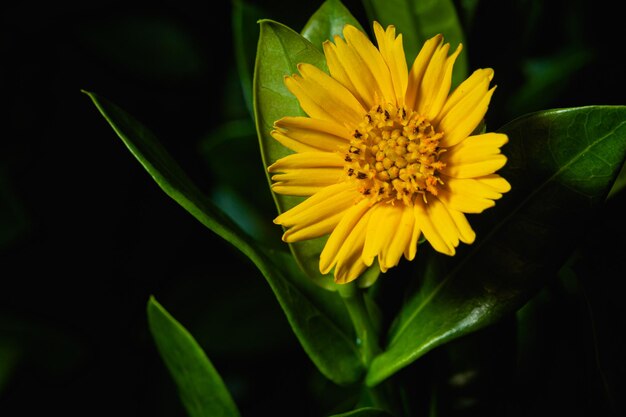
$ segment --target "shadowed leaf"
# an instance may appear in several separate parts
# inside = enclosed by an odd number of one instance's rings
[[[147,308],[148,321],[150,329],[160,354],[177,386],[179,395],[190,417],[240,417],[239,412],[220,376],[209,359],[190,333],[178,322],[158,303],[154,297],[150,297]]]
[[[93,93],[86,92],[98,109],[130,151],[167,195],[176,201],[202,224],[237,248],[257,266],[272,289],[297,337],[308,355],[323,375],[338,384],[349,384],[358,380],[364,372],[347,312],[338,295],[321,289],[303,276],[291,257],[287,253],[258,245],[236,224],[208,199],[187,176],[148,129],[114,104]]]

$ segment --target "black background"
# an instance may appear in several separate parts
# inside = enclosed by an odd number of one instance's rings
[[[161,190],[123,145],[81,89],[95,92],[111,100],[149,127],[202,190],[210,191],[221,174],[203,157],[199,143],[225,121],[249,118],[237,77],[233,47],[230,2],[222,0],[211,4],[182,1],[145,5],[122,2],[3,6],[1,21],[0,99],[3,107],[0,142],[0,341],[0,416],[51,415],[181,416],[185,414],[148,331],[144,308],[151,294],[198,339],[225,380],[243,415],[321,415],[327,405],[311,401],[310,392],[329,392],[327,386],[303,352],[263,277],[238,251],[206,229]],[[470,68],[494,67],[498,86],[489,114],[495,128],[523,113],[547,108],[602,104],[624,104],[625,91],[619,14],[611,2],[480,1],[468,33]],[[570,50],[581,51],[586,60],[548,89],[519,105],[508,101],[524,84],[523,62],[529,58],[549,58]],[[268,16],[299,30],[320,2],[262,2]],[[250,175],[250,188],[264,184],[260,155],[242,154],[241,176]],[[273,217],[270,192],[259,191],[258,209]],[[360,2],[344,2],[363,23],[365,15]],[[329,395],[329,404],[342,394],[340,388]],[[254,141],[240,152],[255,149]]]

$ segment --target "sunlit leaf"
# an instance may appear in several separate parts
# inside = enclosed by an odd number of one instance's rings
[[[358,380],[363,371],[362,364],[345,307],[338,296],[315,285],[303,276],[288,253],[257,245],[248,235],[205,196],[171,157],[149,130],[117,106],[94,93],[86,92],[101,113],[130,151],[152,177],[162,190],[184,208],[202,224],[237,248],[257,266],[269,284],[281,306],[294,332],[308,355],[324,376],[339,384],[349,384]]]
[[[463,44],[464,49],[456,60],[453,72],[453,85],[457,85],[468,76],[468,52],[463,28],[458,16],[454,1],[450,0],[362,0],[370,20],[379,22],[384,27],[394,24],[397,33],[402,33],[404,47],[409,64],[412,64],[419,51],[426,40],[439,33],[443,35],[445,42],[449,42],[453,51],[459,44]]]
[[[510,160],[500,173],[511,183],[512,189],[491,209],[480,215],[488,221],[478,231],[477,240],[451,270],[431,268],[425,272],[421,287],[403,308],[392,327],[385,352],[374,359],[367,378],[368,384],[374,385],[443,343],[493,323],[518,309],[552,277],[589,230],[621,167],[626,154],[626,106],[592,106],[544,111],[524,116],[509,123],[499,131],[508,134],[510,142],[502,150]],[[434,255],[435,261],[443,256]]]
[[[149,327],[161,357],[176,384],[180,398],[190,417],[236,417],[240,416],[238,409],[221,377],[203,350],[190,333],[159,304],[154,297],[150,297],[147,307],[147,312]]]
[[[333,40],[334,35],[342,35],[343,28],[346,24],[350,24],[363,31],[363,29],[361,25],[340,0],[326,0],[320,7],[311,17],[304,27],[301,32],[302,36],[307,39],[321,50],[323,42],[327,40]]]

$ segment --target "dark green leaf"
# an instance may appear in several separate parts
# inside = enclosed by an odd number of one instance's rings
[[[220,209],[226,213],[244,230],[261,244],[276,247],[283,244],[280,238],[280,230],[269,219],[275,215],[275,206],[265,176],[259,175],[259,170],[262,164],[254,122],[251,117],[223,123],[208,133],[200,142],[198,148],[211,172],[212,184],[209,194],[211,199]],[[233,175],[233,166],[237,166],[237,175]],[[241,160],[249,161],[242,165]]]
[[[626,189],[626,164],[624,164],[616,180],[607,197],[607,199],[612,198],[617,194],[624,190],[625,187]]]
[[[238,409],[220,376],[209,359],[190,333],[178,322],[158,303],[154,297],[150,297],[147,307],[147,312],[149,327],[161,357],[166,365],[178,389],[179,395],[190,417],[236,417],[240,416]]]
[[[579,72],[590,62],[593,57],[592,51],[583,47],[568,47],[546,58],[525,60],[522,70],[525,79],[523,85],[508,98],[507,105],[508,114],[520,115],[533,111],[546,108],[571,87],[570,82],[574,75]]]
[[[232,13],[232,21],[235,58],[242,89],[246,104],[251,116],[253,115],[253,95],[252,91],[253,81],[254,64],[259,34],[257,21],[263,17],[261,12],[255,5],[243,0],[233,0]]]
[[[386,411],[380,409],[369,407],[365,407],[348,412],[339,414],[335,414],[329,417],[393,417],[393,415]]]
[[[412,362],[436,346],[495,322],[519,308],[556,272],[588,230],[603,203],[623,163],[626,152],[626,106],[591,106],[586,107],[545,111],[524,116],[504,126],[500,131],[509,135],[509,142],[503,150],[510,160],[500,173],[513,187],[494,208],[482,214],[489,224],[478,230],[478,239],[452,270],[440,272],[434,267],[425,273],[422,286],[403,308],[391,329],[386,351],[374,359],[366,382],[374,385]]]
[[[311,17],[300,33],[314,45],[321,49],[324,41],[328,40],[332,41],[335,35],[342,35],[344,24],[350,24],[363,31],[361,25],[340,0],[326,0],[322,5]]]
[[[357,381],[363,372],[359,354],[345,307],[337,294],[321,289],[302,276],[292,257],[284,252],[256,245],[247,234],[209,200],[194,184],[160,144],[150,131],[117,106],[93,93],[86,92],[101,113],[131,152],[167,195],[171,197],[205,226],[232,244],[251,260],[263,274],[278,300],[294,332],[304,349],[323,375],[338,384],[348,384]]]
[[[454,0],[362,0],[371,21],[377,21],[384,27],[391,25],[395,25],[397,33],[402,33],[404,46],[408,63],[412,64],[419,51],[426,40],[439,33],[443,35],[445,42],[449,42],[453,51],[460,44],[464,44],[464,50],[457,59],[453,71],[453,86],[457,85],[468,76],[468,54],[465,42],[464,32],[455,7]]]

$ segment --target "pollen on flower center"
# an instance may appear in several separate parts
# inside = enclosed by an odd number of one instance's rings
[[[432,124],[421,115],[413,111],[387,104],[374,106],[364,117],[362,122],[354,130],[349,147],[345,155],[345,171],[350,180],[356,181],[358,190],[365,196],[371,199],[372,203],[382,201],[393,203],[399,200],[408,205],[412,205],[418,197],[427,202],[427,192],[437,196],[439,186],[442,182],[438,175],[438,171],[444,168],[445,164],[439,161],[439,156],[443,150],[439,148],[439,142],[444,133],[437,132]]]

